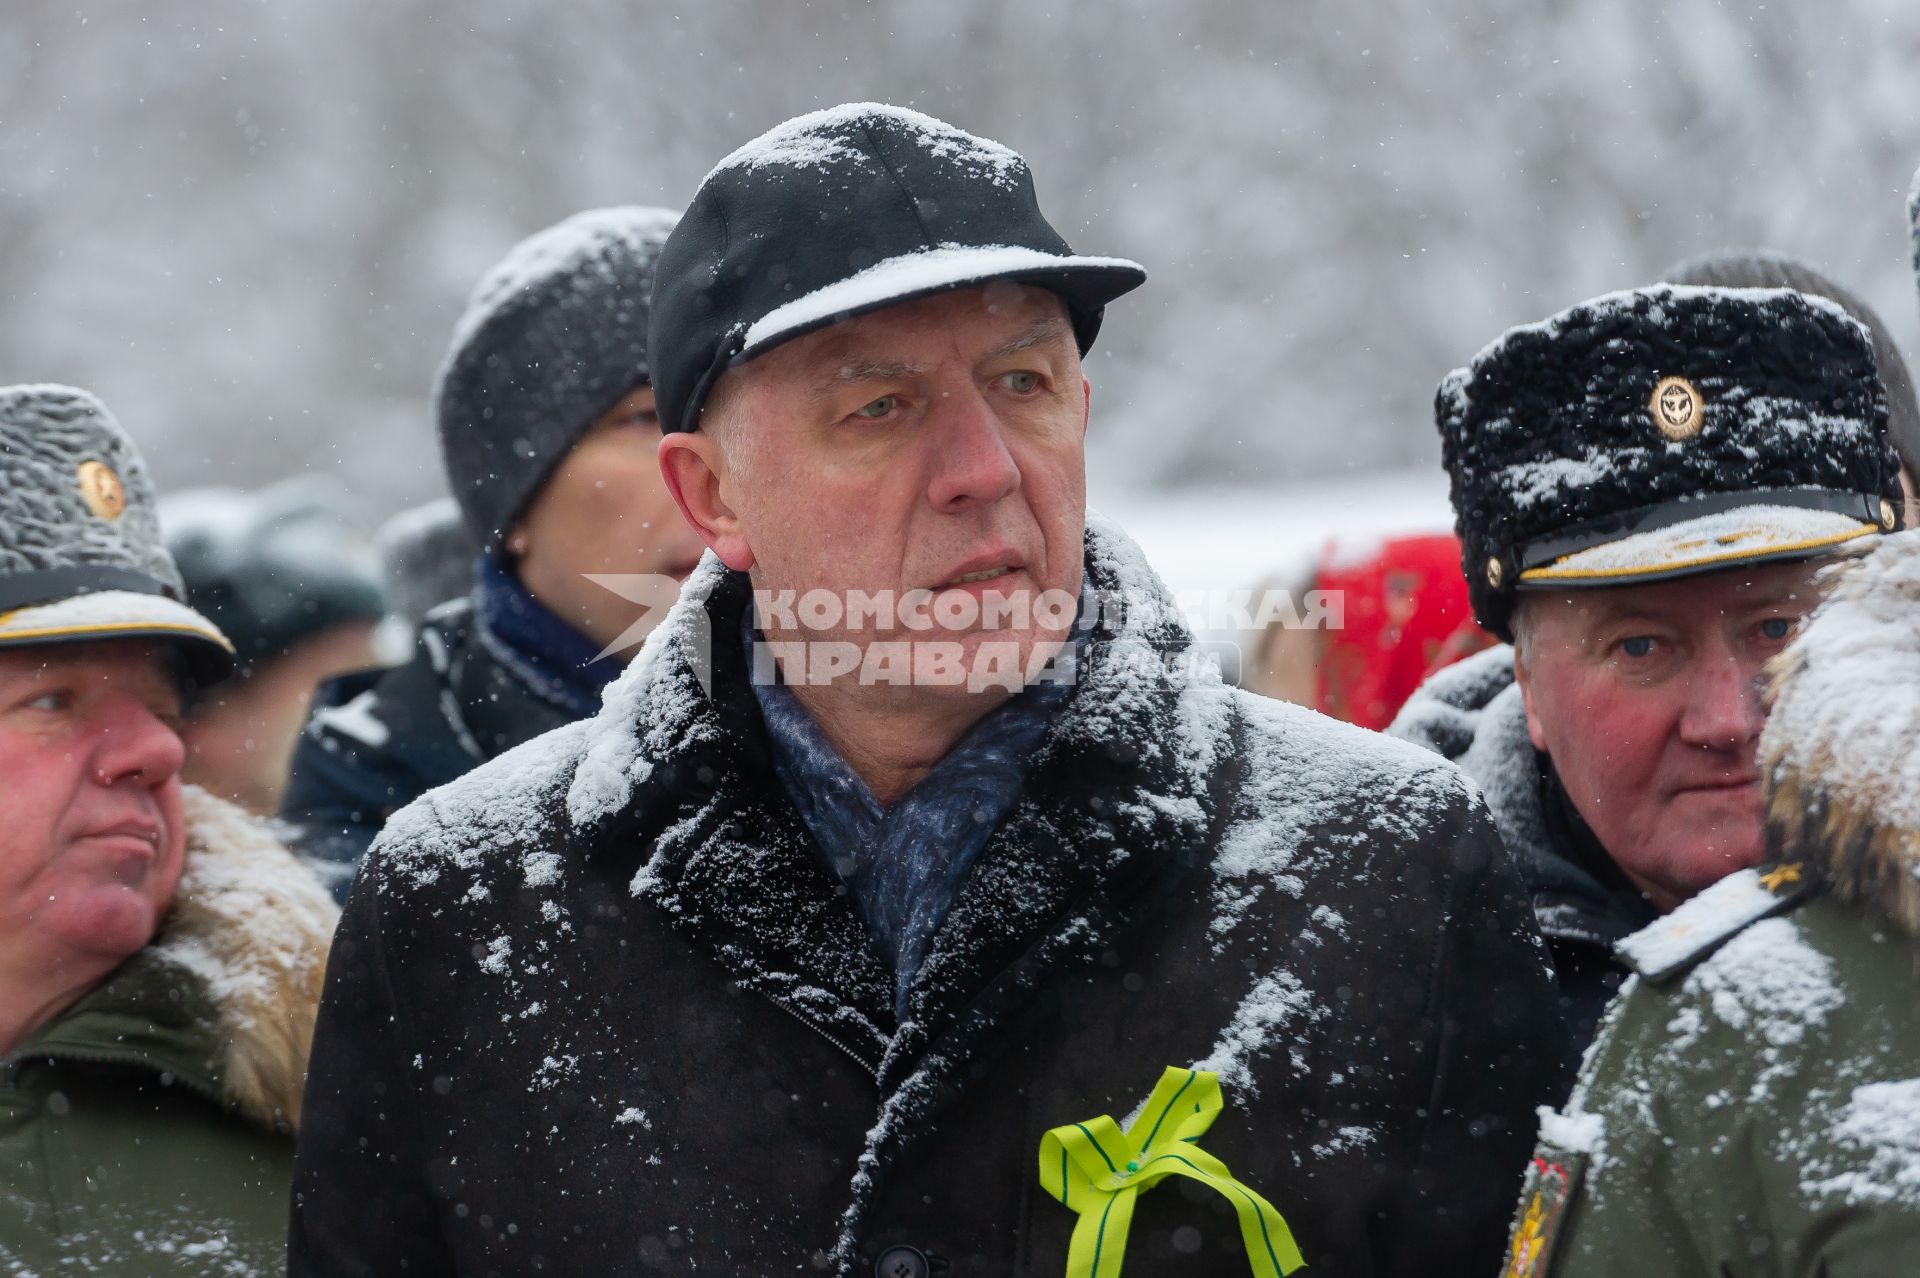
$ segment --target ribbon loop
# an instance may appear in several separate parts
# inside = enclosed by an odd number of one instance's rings
[[[1223,1195],[1235,1208],[1251,1271],[1258,1278],[1282,1278],[1305,1265],[1283,1217],[1264,1199],[1232,1176],[1224,1163],[1197,1145],[1224,1107],[1217,1073],[1169,1066],[1164,1072],[1144,1108],[1124,1132],[1108,1115],[1057,1127],[1044,1134],[1039,1151],[1040,1180],[1048,1193],[1078,1215],[1069,1250],[1067,1278],[1119,1278],[1136,1198],[1170,1176],[1186,1177]]]

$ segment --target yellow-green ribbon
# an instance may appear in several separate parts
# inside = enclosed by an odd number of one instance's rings
[[[1169,1066],[1140,1114],[1124,1132],[1108,1115],[1047,1131],[1039,1148],[1039,1172],[1044,1189],[1079,1216],[1070,1243],[1066,1278],[1119,1278],[1136,1197],[1169,1176],[1185,1176],[1225,1196],[1235,1208],[1252,1273],[1258,1278],[1280,1278],[1305,1265],[1285,1221],[1271,1204],[1232,1176],[1224,1164],[1196,1144],[1224,1107],[1217,1073]]]

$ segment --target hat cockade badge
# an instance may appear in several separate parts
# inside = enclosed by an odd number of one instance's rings
[[[126,508],[126,493],[121,479],[109,465],[96,459],[81,462],[77,470],[77,479],[82,498],[88,510],[96,517],[111,522],[119,518]]]
[[[1697,389],[1686,378],[1674,376],[1662,379],[1655,387],[1650,402],[1650,409],[1655,425],[1663,436],[1675,442],[1697,435],[1703,425],[1703,400]]]

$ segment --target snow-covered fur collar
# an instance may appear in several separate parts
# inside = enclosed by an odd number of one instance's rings
[[[161,958],[184,967],[203,982],[218,1017],[218,1033],[224,1044],[220,1073],[227,1102],[248,1119],[270,1130],[296,1130],[327,953],[340,912],[314,875],[247,813],[195,787],[184,787],[188,848],[181,885],[151,949]]]
[[[1842,899],[1873,904],[1912,935],[1920,936],[1920,724],[1920,531],[1886,536],[1868,557],[1829,568],[1830,594],[1775,664],[1771,711],[1761,746],[1774,851],[1781,859],[1809,861]]]

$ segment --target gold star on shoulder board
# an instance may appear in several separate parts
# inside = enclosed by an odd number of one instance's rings
[[[1779,866],[1760,876],[1760,883],[1770,891],[1778,893],[1786,886],[1799,884],[1802,879],[1802,869],[1800,863],[1787,863]]]

